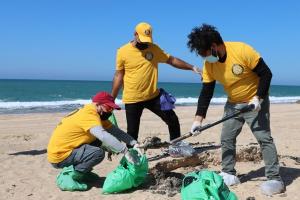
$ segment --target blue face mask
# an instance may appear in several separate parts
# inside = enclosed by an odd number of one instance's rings
[[[203,59],[208,62],[211,63],[216,63],[219,59],[219,58],[216,51],[214,52],[213,53],[213,49],[211,49],[211,55],[209,56],[204,57]],[[214,54],[216,55],[213,55]]]

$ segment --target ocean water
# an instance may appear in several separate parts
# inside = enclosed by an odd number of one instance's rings
[[[60,112],[69,111],[81,106],[84,104],[89,103],[92,96],[99,91],[105,91],[110,92],[112,87],[112,82],[108,81],[69,81],[47,80],[0,80],[0,114],[11,113],[51,112]],[[177,99],[176,106],[196,105],[201,88],[201,83],[159,83],[159,87],[163,88],[174,95]],[[290,86],[272,85],[270,89],[270,97],[271,103],[294,103],[300,100],[300,86]],[[214,96],[211,103],[214,104],[224,104],[226,101],[226,95],[221,85],[217,85],[215,89]],[[117,103],[123,106],[121,99],[121,90],[116,100]]]

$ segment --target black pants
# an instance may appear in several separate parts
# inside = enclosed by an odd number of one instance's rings
[[[161,109],[160,102],[160,94],[159,96],[153,99],[146,101],[129,104],[125,104],[126,115],[127,121],[127,133],[137,140],[138,139],[138,135],[140,123],[140,119],[144,108],[147,108],[161,118],[168,126],[170,136],[170,140],[172,140],[178,137],[180,137],[180,127],[178,118],[176,114],[173,110],[166,111],[162,111]]]

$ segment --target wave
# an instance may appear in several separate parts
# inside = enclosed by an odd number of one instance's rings
[[[22,102],[6,102],[0,99],[0,113],[1,113],[36,112],[62,111],[66,111],[74,109],[91,102],[91,100],[77,99],[78,100],[58,101],[44,101]],[[287,103],[295,103],[300,100],[300,96],[281,97],[277,97],[271,96],[269,101],[274,104]],[[190,97],[182,98],[177,98],[176,103],[179,106],[196,105],[198,101],[198,98]],[[212,98],[211,103],[214,104],[225,104],[228,98],[220,97]],[[125,106],[120,99],[116,99],[116,103],[123,107]]]
[[[295,103],[300,100],[300,96],[290,96],[280,97],[270,96],[270,102],[274,104],[291,103]],[[182,105],[197,104],[198,100],[198,98],[188,97],[186,98],[177,98],[176,103],[178,105]],[[218,97],[216,98],[212,98],[211,103],[214,104],[225,104],[227,100],[227,98],[223,97]]]

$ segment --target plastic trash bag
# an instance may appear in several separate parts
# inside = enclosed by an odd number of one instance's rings
[[[165,91],[164,89],[160,88],[160,100],[161,110],[166,111],[171,110],[175,108],[175,105],[174,105],[176,101],[175,97],[171,94]]]
[[[114,170],[108,174],[105,180],[103,187],[103,193],[105,194],[122,192],[123,191],[140,185],[144,182],[148,172],[148,161],[145,155],[140,155],[133,149],[128,150],[134,152],[132,153],[136,153],[140,160],[139,164],[135,165],[129,162],[125,157],[125,156],[121,159],[120,163],[115,170]]]
[[[117,127],[118,127],[117,121],[115,116],[113,112],[112,113],[112,114],[108,119],[111,123]]]
[[[216,173],[212,171],[206,170],[200,170],[202,171],[188,173],[183,180],[182,186],[181,189],[181,196],[182,200],[213,200],[211,199],[218,200],[238,200],[237,196],[232,192],[231,192],[227,186],[223,181],[222,177]]]
[[[187,157],[192,156],[195,152],[194,148],[187,142],[183,141],[180,141],[170,146],[169,147],[169,153],[171,157]]]
[[[63,191],[83,191],[87,190],[88,187],[87,186],[85,183],[81,183],[73,179],[72,177],[75,171],[73,165],[70,166],[66,167],[65,166],[62,170],[58,175],[56,181],[57,186]]]

